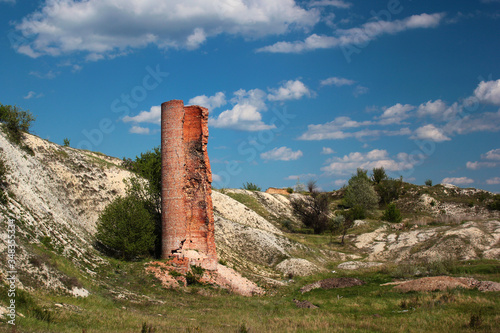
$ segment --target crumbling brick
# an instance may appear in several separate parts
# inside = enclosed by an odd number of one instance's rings
[[[166,259],[170,257],[187,258],[190,265],[199,265],[206,269],[215,270],[217,266],[217,260],[214,235],[214,219],[211,192],[212,175],[207,151],[208,131],[208,109],[198,106],[185,106],[182,100],[173,100],[162,104],[161,119],[162,188],[162,257]]]

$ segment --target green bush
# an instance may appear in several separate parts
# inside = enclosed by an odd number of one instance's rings
[[[251,191],[261,191],[261,188],[257,185],[253,183],[249,182],[247,182],[243,184],[242,189],[248,190]]]
[[[66,147],[69,147],[70,145],[70,140],[67,138],[66,137],[63,141],[63,145]]]
[[[390,203],[387,207],[382,217],[383,220],[390,222],[398,223],[402,221],[402,218],[400,210],[398,209],[394,203]]]
[[[28,111],[22,111],[18,106],[4,105],[0,103],[0,122],[5,124],[6,134],[9,139],[16,144],[20,144],[22,137],[22,132],[29,132],[30,127],[32,122],[35,121],[35,117]]]
[[[96,240],[104,249],[119,257],[127,259],[131,259],[135,257],[147,254],[154,249],[155,236],[154,231],[155,227],[154,222],[149,211],[145,207],[144,202],[135,196],[130,195],[125,197],[119,197],[106,207],[99,217],[97,228]]]
[[[500,210],[500,194],[496,194],[493,198],[493,200],[492,201],[488,203],[487,207],[491,210]]]
[[[293,188],[289,187],[288,186],[287,191],[290,195],[291,194],[294,192]]]
[[[425,182],[425,185],[431,187],[433,183],[431,179],[427,179]]]

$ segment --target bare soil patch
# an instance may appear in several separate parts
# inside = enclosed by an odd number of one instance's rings
[[[327,289],[342,288],[357,286],[360,286],[366,283],[360,279],[354,278],[350,278],[344,277],[342,278],[330,278],[313,283],[305,286],[299,290],[303,293],[319,288],[327,290]]]
[[[467,278],[443,276],[438,276],[436,277],[429,277],[403,282],[396,286],[394,289],[402,292],[417,291],[432,291],[439,290],[443,291],[451,289],[461,288],[466,289],[472,289],[476,288],[481,291],[500,291],[500,283],[489,281],[481,281],[471,278]]]

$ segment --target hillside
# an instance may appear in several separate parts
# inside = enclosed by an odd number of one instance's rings
[[[330,276],[332,271],[359,272],[366,275],[366,269],[399,270],[397,276],[409,277],[430,274],[430,263],[446,263],[474,260],[492,265],[497,279],[500,256],[500,214],[486,208],[492,193],[474,189],[461,189],[451,185],[419,186],[405,183],[403,193],[396,203],[406,217],[401,224],[393,224],[379,220],[380,210],[368,219],[356,221],[346,238],[346,245],[340,245],[337,236],[307,234],[291,210],[290,199],[304,194],[284,195],[234,189],[213,190],[212,197],[214,206],[216,244],[220,263],[232,268],[264,288],[270,297],[276,293],[288,294],[310,278]],[[25,133],[24,143],[31,149],[20,149],[0,134],[0,157],[5,160],[8,168],[4,189],[8,199],[7,204],[0,204],[1,252],[7,254],[8,224],[16,224],[16,244],[15,257],[19,289],[35,298],[30,320],[24,324],[34,327],[48,318],[34,312],[41,311],[47,315],[61,310],[53,304],[70,303],[71,297],[86,297],[86,307],[103,302],[103,307],[112,309],[140,304],[161,307],[173,296],[162,289],[159,281],[145,272],[144,267],[150,260],[126,263],[103,255],[92,246],[98,215],[106,205],[125,192],[125,180],[133,175],[122,166],[122,160],[97,153],[64,147]],[[4,281],[9,274],[7,255],[0,257],[1,276]],[[333,209],[340,203],[341,191],[331,194]],[[213,297],[219,292],[211,290],[201,292],[201,297]],[[0,310],[6,308],[8,300],[5,295],[0,298]],[[63,306],[64,317],[73,311]],[[186,289],[187,296],[194,291]],[[264,302],[274,302],[267,297]],[[84,321],[78,327],[86,327]]]

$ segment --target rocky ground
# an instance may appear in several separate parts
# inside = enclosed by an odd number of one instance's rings
[[[292,213],[290,202],[292,196],[234,189],[212,191],[215,218],[215,235],[218,254],[222,268],[233,269],[263,286],[283,285],[290,277],[310,275],[331,270],[332,265],[343,270],[365,269],[390,263],[399,263],[419,260],[424,261],[486,259],[500,260],[500,217],[497,212],[488,211],[480,203],[484,191],[437,185],[431,188],[411,186],[397,203],[410,217],[401,224],[392,224],[374,220],[358,221],[346,237],[348,247],[313,244],[311,236],[290,233],[288,228],[300,227],[300,223]],[[0,252],[6,253],[6,225],[11,218],[17,225],[18,248],[16,254],[21,285],[28,289],[40,287],[76,295],[85,295],[89,292],[67,277],[65,272],[51,264],[44,254],[38,250],[42,246],[65,258],[91,279],[98,268],[107,265],[107,261],[92,246],[97,218],[106,205],[118,196],[126,194],[124,180],[133,175],[122,167],[122,160],[97,153],[60,146],[27,133],[25,143],[33,150],[34,156],[12,144],[0,133],[0,154],[7,162],[10,171],[7,177],[8,204],[0,207]],[[1,275],[6,275],[6,257],[1,257],[0,261]],[[231,274],[227,272],[227,279],[231,279]]]

